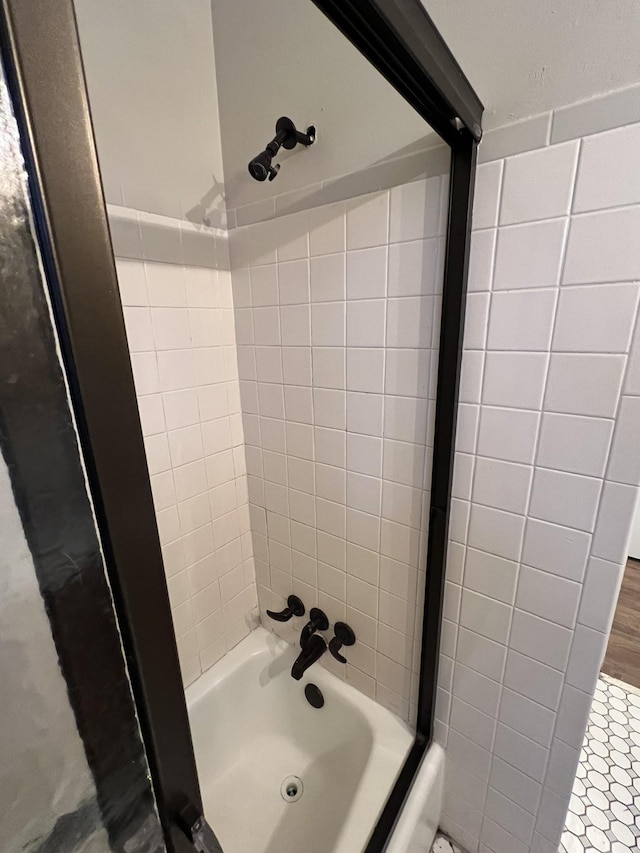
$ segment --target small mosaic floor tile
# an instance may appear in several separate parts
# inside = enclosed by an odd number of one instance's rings
[[[559,853],[636,853],[640,848],[640,691],[601,674],[596,690],[579,764]]]

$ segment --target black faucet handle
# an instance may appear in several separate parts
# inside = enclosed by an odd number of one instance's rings
[[[335,635],[329,643],[329,649],[334,658],[340,662],[346,664],[347,660],[340,652],[341,646],[351,646],[355,644],[356,639],[355,634],[348,624],[342,622],[337,622],[334,627]]]
[[[304,649],[311,636],[317,631],[323,631],[329,629],[329,621],[327,615],[320,609],[316,607],[310,609],[310,621],[306,624],[302,630],[300,640],[300,646]]]
[[[277,612],[267,610],[266,612],[269,617],[279,622],[284,622],[288,621],[294,616],[300,617],[304,615],[305,611],[305,607],[301,599],[294,595],[290,595],[287,600],[287,607],[281,611]]]

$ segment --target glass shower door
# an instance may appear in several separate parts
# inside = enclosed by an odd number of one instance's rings
[[[69,295],[77,270],[73,264],[91,254],[90,238],[82,239],[82,223],[97,221],[86,207],[92,184],[81,183],[73,194],[74,204],[64,205],[78,239],[70,246],[56,212],[55,174],[66,182],[73,170],[52,170],[48,164],[50,139],[71,146],[37,107],[38,93],[28,58],[48,69],[63,102],[74,110],[73,96],[51,70],[54,63],[32,41],[48,37],[55,22],[59,40],[71,39],[63,61],[77,71],[73,61],[74,22],[59,3],[50,21],[30,3],[0,6],[0,457],[0,802],[0,845],[5,853],[157,853],[161,851],[222,853],[204,818],[182,691],[176,651],[170,628],[166,585],[153,583],[154,560],[161,562],[156,528],[145,524],[145,505],[152,506],[147,479],[137,476],[144,462],[138,418],[127,432],[126,410],[119,413],[130,449],[128,457],[119,447],[117,431],[105,448],[92,432],[91,395],[85,392],[77,355],[85,342],[110,356],[95,393],[105,396],[117,417],[119,394],[133,398],[131,375],[108,350],[124,331],[121,313],[109,314],[99,273],[114,268],[108,239],[102,257],[91,256],[82,284],[90,301],[103,302],[92,336],[78,340],[78,324]],[[135,486],[117,485],[98,470],[105,466],[116,471],[120,460]],[[145,609],[149,635],[132,617]],[[80,164],[85,149],[79,143],[70,156]],[[74,128],[84,128],[76,111]],[[164,702],[151,701],[164,692]]]

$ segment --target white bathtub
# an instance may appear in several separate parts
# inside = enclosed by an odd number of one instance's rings
[[[205,812],[226,853],[361,853],[414,739],[408,727],[394,715],[314,663],[299,683],[289,675],[297,651],[260,627],[187,689],[186,695]],[[398,824],[400,850],[408,850],[412,835],[418,834],[420,846],[411,849],[429,850],[430,841],[424,831],[424,797],[432,796],[422,791],[412,819],[410,808]],[[296,802],[286,801],[280,787],[289,776],[301,779],[304,793]],[[311,681],[321,689],[326,704],[319,710],[305,700],[304,686]],[[439,810],[439,799],[427,811]]]

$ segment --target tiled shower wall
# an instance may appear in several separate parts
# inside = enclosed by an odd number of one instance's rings
[[[627,554],[627,536],[640,481],[640,332],[637,327],[640,269],[640,124],[636,124],[489,162],[479,167],[465,342],[438,706],[438,737],[446,744],[447,772],[443,827],[471,853],[556,853],[585,725]]]
[[[135,260],[117,259],[117,269],[159,531],[184,684],[190,683],[235,645],[257,624],[257,603],[249,524],[246,472],[237,367],[230,274],[224,267],[226,237],[214,238],[223,262],[220,269]],[[155,216],[153,224],[160,223],[170,237],[174,223]]]
[[[234,305],[258,596],[264,624],[294,643],[307,616],[282,626],[266,617],[265,608],[281,609],[288,594],[297,593],[308,608],[318,604],[333,622],[344,619],[356,630],[357,644],[344,652],[350,663],[343,667],[327,655],[322,659],[335,673],[407,719],[410,715],[419,658],[414,654],[417,601],[423,588],[433,422],[447,178],[436,176],[377,193],[244,227],[231,232]]]

